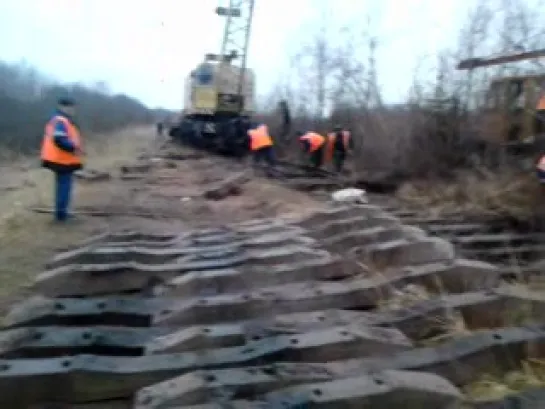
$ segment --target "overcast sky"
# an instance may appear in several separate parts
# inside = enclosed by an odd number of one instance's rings
[[[148,105],[179,109],[182,103],[184,77],[203,57],[204,52],[219,52],[224,21],[214,13],[219,0],[18,0],[0,2],[0,59],[7,61],[24,60],[60,80],[89,82],[105,80],[115,92],[124,92],[140,99]],[[378,78],[386,100],[393,102],[405,97],[417,62],[424,56],[433,56],[440,48],[456,44],[459,28],[463,23],[472,0],[257,0],[250,48],[249,65],[255,70],[260,94],[264,94],[286,73],[289,55],[295,50],[325,7],[333,25],[347,24],[364,27],[366,14],[371,13],[379,42],[377,60]]]

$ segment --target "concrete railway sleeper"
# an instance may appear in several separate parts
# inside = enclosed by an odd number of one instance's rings
[[[303,219],[256,220],[220,228],[161,235],[133,231],[92,237],[80,246],[56,255],[33,285],[38,295],[14,307],[5,319],[0,338],[0,404],[7,408],[22,409],[52,407],[90,409],[162,409],[188,407],[199,408],[342,408],[346,407],[391,408],[424,407],[450,409],[462,404],[481,409],[506,407],[507,398],[492,402],[470,402],[462,391],[484,373],[517,370],[525,359],[541,358],[545,343],[545,328],[541,323],[545,305],[545,297],[539,291],[505,283],[505,266],[463,258],[463,248],[479,253],[500,243],[518,246],[534,246],[540,238],[489,231],[466,222],[459,228],[438,228],[442,221],[420,220],[409,212],[387,213],[376,205],[334,207]],[[386,304],[411,287],[423,288],[428,294],[427,299],[415,298],[394,308]],[[544,397],[539,389],[508,398],[513,402]],[[449,329],[461,319],[466,330],[452,334]],[[452,243],[436,236],[452,237]]]

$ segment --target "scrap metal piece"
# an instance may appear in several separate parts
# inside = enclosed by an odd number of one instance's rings
[[[34,297],[15,306],[4,319],[3,326],[9,328],[25,326],[89,326],[104,325],[134,327],[149,327],[154,316],[174,304],[173,300],[165,298],[139,298],[118,296],[113,297],[62,299],[52,299],[41,297]]]
[[[41,293],[49,296],[64,297],[70,296],[115,293],[131,290],[140,290],[145,287],[151,278],[170,279],[188,272],[214,270],[237,267],[245,264],[263,268],[267,266],[282,263],[295,263],[313,258],[327,257],[328,253],[323,250],[301,245],[286,245],[279,247],[269,247],[259,250],[217,252],[213,251],[208,253],[204,252],[190,254],[175,260],[169,259],[163,264],[143,264],[135,261],[131,261],[81,265],[67,265],[49,270],[39,275],[35,281],[34,288]]]
[[[362,407],[371,409],[394,408],[392,409],[421,408],[443,409],[461,404],[463,400],[462,393],[448,381],[436,375],[422,372],[398,371],[390,370],[343,379],[302,385],[283,389],[265,394],[262,399],[248,400],[235,400],[228,402],[209,403],[200,405],[175,406],[179,408],[211,409],[231,407],[252,409],[307,408],[305,407],[320,408]],[[164,405],[152,399],[148,399],[149,404],[138,403],[135,409],[163,409],[171,406]]]
[[[35,358],[76,355],[81,354],[109,355],[114,356],[141,356],[144,352],[146,343],[166,332],[166,328],[137,328],[115,327],[27,327],[8,330],[0,332],[0,358],[4,359],[25,358]]]

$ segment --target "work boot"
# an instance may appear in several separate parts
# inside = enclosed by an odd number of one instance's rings
[[[66,216],[62,217],[57,217],[53,219],[53,223],[57,225],[69,225],[81,223],[82,219],[72,214],[67,214]]]

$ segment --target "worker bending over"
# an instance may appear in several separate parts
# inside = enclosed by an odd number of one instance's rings
[[[55,221],[64,222],[69,218],[68,209],[71,197],[74,171],[82,168],[82,154],[80,133],[76,125],[73,120],[73,116],[75,112],[75,104],[73,100],[66,98],[58,100],[58,107],[45,127],[41,150],[41,154],[42,166],[54,172],[55,176]]]
[[[326,142],[326,138],[319,134],[314,132],[309,132],[305,133],[301,132],[297,132],[297,135],[301,144],[303,152],[308,155],[309,160],[311,164],[314,168],[319,168],[322,166],[324,154],[324,149]]]
[[[327,159],[333,161],[334,170],[339,173],[342,172],[348,152],[353,149],[353,143],[350,131],[339,126],[336,126],[331,133],[328,134]]]
[[[263,124],[253,124],[247,132],[249,139],[250,147],[253,157],[254,166],[258,166],[262,162],[266,163],[267,174],[275,165],[275,158],[273,148],[273,141],[269,133],[267,125]]]
[[[541,184],[545,185],[545,154],[540,157],[540,158],[537,164],[536,165],[536,170],[537,176]]]

